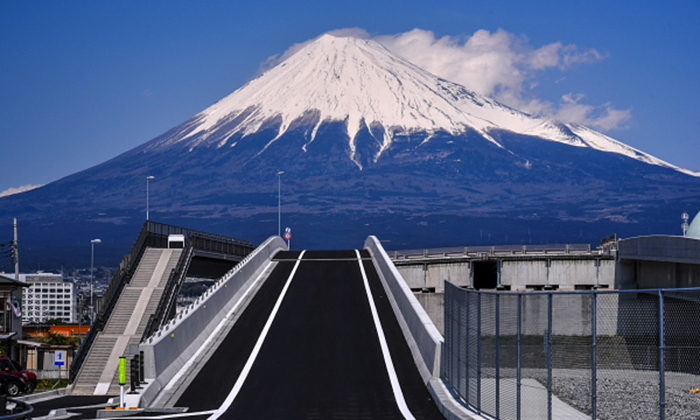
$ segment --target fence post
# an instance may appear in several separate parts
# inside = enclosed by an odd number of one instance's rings
[[[478,293],[477,296],[477,412],[481,415],[481,317],[481,293]]]
[[[665,342],[664,337],[665,333],[664,328],[664,308],[663,293],[660,289],[658,292],[659,300],[659,374],[660,382],[659,386],[660,390],[659,411],[660,409],[660,420],[665,420],[665,359],[664,361],[665,353]]]
[[[466,379],[465,399],[469,405],[470,401],[469,402],[470,391],[470,356],[469,352],[470,346],[470,303],[471,293],[468,291],[466,291],[466,323],[466,329],[465,327],[466,335],[466,348],[465,350],[466,358],[465,362],[466,366],[465,371]]]
[[[456,357],[455,359],[456,363],[453,367],[453,370],[455,378],[455,388],[460,396],[462,392],[461,385],[462,381],[461,372],[462,359],[461,336],[462,327],[461,324],[461,301],[462,293],[456,293],[456,300],[453,310],[453,322],[455,322],[453,327],[457,327],[455,332],[454,328],[452,332],[454,338],[456,336],[457,340],[453,342],[456,349]]]
[[[592,355],[591,398],[592,419],[597,419],[597,293],[592,292]]]
[[[546,341],[547,345],[547,386],[548,396],[547,400],[548,408],[548,420],[552,420],[552,299],[553,295],[550,291],[547,296],[548,296],[548,325]]]
[[[517,319],[517,377],[516,381],[517,397],[516,408],[517,414],[517,420],[520,420],[521,416],[521,343],[522,321],[522,313],[521,308],[522,294],[518,292],[517,299],[517,312],[518,310]]]
[[[449,357],[446,357],[443,369],[444,375],[452,384],[452,372],[451,368],[452,348],[451,350],[452,342],[452,337],[451,333],[452,327],[452,317],[453,317],[451,305],[452,291],[449,284],[445,281],[445,347],[450,353]]]
[[[496,338],[496,370],[495,374],[496,378],[496,419],[500,419],[500,294],[497,293],[495,296],[496,301],[495,304]]]

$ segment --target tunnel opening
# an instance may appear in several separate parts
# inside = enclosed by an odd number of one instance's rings
[[[498,281],[497,277],[498,275],[498,261],[475,261],[472,266],[474,271],[474,285],[475,289],[496,289]]]

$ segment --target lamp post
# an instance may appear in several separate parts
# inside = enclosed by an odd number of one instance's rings
[[[281,175],[284,174],[284,171],[278,171],[277,175],[278,177],[278,236],[281,236]]]
[[[94,295],[93,291],[94,277],[94,248],[95,244],[101,243],[101,239],[94,239],[90,241],[92,250],[91,257],[90,281],[90,303],[91,321],[91,325],[94,321]]]
[[[147,189],[147,193],[146,220],[149,220],[149,182],[155,179],[155,177],[153,176],[147,176],[146,181]]]

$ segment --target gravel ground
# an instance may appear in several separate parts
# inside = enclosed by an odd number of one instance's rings
[[[658,381],[652,381],[641,379],[617,378],[599,378],[597,390],[598,399],[597,406],[598,420],[626,420],[651,419],[658,418],[659,412],[659,392]],[[666,419],[673,420],[697,420],[700,416],[700,394],[689,393],[687,389],[683,390],[667,387],[665,395],[666,401]],[[553,380],[553,391],[559,398],[583,412],[590,414],[590,379],[570,377],[565,380]]]

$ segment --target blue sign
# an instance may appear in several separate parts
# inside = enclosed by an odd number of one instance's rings
[[[55,353],[55,365],[57,366],[61,366],[65,365],[66,350],[57,350]]]

